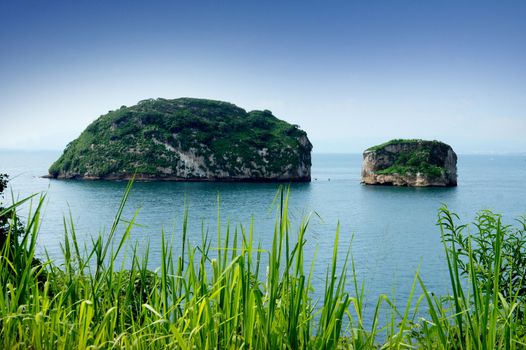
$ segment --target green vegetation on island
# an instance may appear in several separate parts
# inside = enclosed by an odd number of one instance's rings
[[[67,146],[63,154],[49,169],[50,176],[56,178],[113,179],[128,179],[134,174],[139,179],[197,180],[245,180],[310,181],[311,145],[305,132],[298,127],[277,118],[268,110],[248,112],[230,103],[203,99],[183,98],[171,100],[158,98],[141,101],[135,106],[122,108],[102,116],[88,126],[82,134]]]
[[[431,141],[427,141],[416,139],[395,139],[379,145],[371,147],[366,151],[389,152],[388,146],[395,146],[402,145],[415,146],[399,152],[396,157],[393,164],[384,169],[378,170],[377,174],[393,174],[395,173],[402,174],[413,173],[411,174],[421,173],[435,178],[440,176],[445,169],[443,159],[447,154],[449,147],[445,144],[435,140]]]
[[[123,210],[131,188],[129,184],[109,233],[94,237],[90,246],[78,240],[72,220],[64,224],[63,258],[59,262],[48,259],[35,262],[36,242],[44,197],[40,198],[29,215],[16,245],[4,245],[0,254],[0,348],[9,349],[220,349],[392,349],[411,348],[434,349],[522,349],[526,344],[526,218],[520,218],[514,226],[504,225],[500,216],[487,211],[480,212],[473,226],[461,225],[457,216],[444,207],[440,209],[438,221],[449,271],[450,295],[434,295],[416,271],[406,304],[399,305],[385,294],[376,300],[367,299],[364,285],[359,282],[350,249],[342,260],[336,231],[333,254],[322,286],[323,298],[313,299],[313,265],[305,263],[305,245],[309,220],[305,217],[294,236],[288,213],[288,193],[282,190],[279,196],[272,247],[264,247],[253,240],[254,227],[218,225],[216,238],[211,239],[203,226],[201,244],[190,244],[188,237],[188,214],[184,216],[178,249],[162,230],[160,265],[152,266],[147,250],[140,254],[136,245],[128,243],[137,215],[124,219]]]
[[[364,153],[364,165],[362,173],[363,182],[370,184],[381,183],[394,183],[404,185],[416,185],[417,181],[417,177],[424,178],[420,183],[424,185],[433,185],[456,186],[456,166],[457,156],[449,145],[436,140],[432,141],[428,141],[417,139],[395,139],[385,143],[368,148]],[[389,177],[382,177],[378,175],[388,175]]]

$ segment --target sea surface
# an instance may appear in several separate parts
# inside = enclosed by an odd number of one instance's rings
[[[436,225],[438,209],[444,204],[458,214],[463,222],[471,222],[479,210],[490,209],[503,215],[505,222],[512,223],[515,218],[526,214],[526,156],[480,155],[458,155],[458,188],[417,188],[364,186],[360,184],[361,154],[313,154],[312,183],[291,184],[290,205],[293,236],[302,218],[310,215],[305,255],[308,264],[315,258],[314,297],[322,296],[325,273],[331,261],[335,234],[339,224],[339,249],[341,263],[348,248],[351,247],[358,280],[364,283],[368,302],[374,303],[378,295],[385,294],[400,303],[404,303],[409,293],[416,272],[419,271],[429,290],[441,295],[448,293],[448,276],[439,229]],[[139,251],[150,244],[150,268],[159,268],[161,230],[174,239],[175,248],[179,247],[184,211],[188,207],[190,242],[200,242],[203,229],[215,240],[219,207],[223,233],[228,219],[232,229],[248,229],[253,221],[255,243],[260,241],[263,249],[270,249],[276,215],[275,200],[279,185],[266,183],[203,183],[139,182],[134,184],[123,218],[130,219],[138,209],[137,225],[132,231],[131,242],[138,242]],[[61,152],[47,152],[0,151],[0,173],[9,173],[13,195],[19,199],[35,193],[45,194],[44,214],[39,237],[39,254],[47,252],[57,263],[61,263],[61,244],[64,239],[64,218],[72,217],[78,237],[89,245],[91,236],[108,232],[126,186],[126,182],[52,180],[41,178]],[[23,218],[28,209],[26,205],[20,212]],[[9,192],[4,200],[11,201]]]

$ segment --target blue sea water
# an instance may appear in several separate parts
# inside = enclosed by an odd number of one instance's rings
[[[448,277],[439,230],[436,225],[438,209],[445,204],[453,211],[459,214],[463,222],[472,221],[479,210],[490,209],[502,214],[506,222],[512,223],[513,219],[526,214],[526,156],[480,155],[459,155],[458,166],[459,182],[456,188],[419,188],[362,186],[360,182],[361,154],[313,154],[312,183],[292,184],[290,202],[293,233],[303,217],[312,213],[307,239],[306,259],[309,263],[316,256],[314,283],[316,296],[321,296],[326,270],[331,260],[335,234],[339,224],[341,262],[350,245],[359,281],[364,281],[368,300],[373,303],[378,295],[385,294],[402,303],[407,298],[415,273],[419,271],[428,289],[440,295],[448,292]],[[176,237],[174,241],[178,247],[185,205],[189,209],[190,241],[200,243],[202,226],[215,238],[217,230],[218,194],[220,198],[221,220],[224,226],[228,218],[232,227],[248,229],[252,219],[254,226],[254,240],[261,243],[263,249],[270,249],[276,213],[273,203],[279,185],[266,183],[194,183],[144,182],[135,183],[124,216],[129,220],[138,208],[137,225],[131,233],[131,242],[138,242],[141,250],[150,242],[150,263],[152,270],[159,266],[161,230]],[[89,242],[89,237],[109,230],[126,185],[126,182],[88,181],[61,181],[42,178],[51,163],[59,156],[59,152],[44,152],[0,151],[0,173],[9,173],[12,179],[10,183],[14,195],[20,198],[36,193],[46,193],[44,213],[39,239],[39,251],[42,255],[45,251],[60,264],[61,246],[64,237],[63,218],[71,213],[79,239]]]

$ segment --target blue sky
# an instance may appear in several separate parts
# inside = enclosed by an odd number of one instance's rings
[[[147,98],[201,97],[228,101],[246,109],[269,109],[278,117],[299,125],[308,133],[316,152],[360,152],[366,147],[394,138],[438,139],[451,144],[459,153],[526,152],[526,2],[518,1],[275,1],[19,1],[0,2],[0,149],[62,149],[92,121],[109,110]]]

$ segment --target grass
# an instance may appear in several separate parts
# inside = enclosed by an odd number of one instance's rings
[[[376,301],[372,318],[366,320],[364,286],[357,278],[350,249],[343,260],[339,258],[339,235],[336,231],[331,264],[327,267],[322,298],[312,298],[313,265],[305,266],[304,245],[310,218],[304,218],[296,230],[292,230],[288,212],[288,190],[281,189],[277,197],[276,219],[271,247],[263,247],[254,241],[252,225],[235,227],[218,225],[215,238],[203,231],[200,245],[191,246],[187,237],[188,217],[186,212],[179,236],[181,247],[177,252],[163,230],[161,263],[152,269],[147,250],[141,256],[129,238],[136,216],[124,221],[122,215],[132,184],[126,190],[109,233],[93,238],[90,247],[78,241],[72,219],[64,220],[63,264],[57,266],[49,257],[34,259],[43,196],[32,207],[26,223],[15,244],[4,244],[0,261],[0,331],[0,349],[241,349],[370,349],[374,348],[489,349],[517,349],[525,347],[524,306],[521,302],[522,282],[509,287],[502,284],[502,241],[511,227],[502,225],[476,226],[476,230],[490,230],[496,238],[496,244],[481,253],[469,248],[473,235],[462,236],[468,247],[467,254],[463,254],[452,238],[467,230],[467,226],[458,225],[456,216],[445,207],[440,210],[439,219],[450,275],[451,295],[440,298],[427,291],[425,284],[416,272],[409,300],[401,309],[383,294]],[[494,254],[491,283],[478,284],[478,254]],[[386,312],[390,320],[386,325],[380,322]],[[495,218],[494,214],[484,212],[482,218]],[[124,261],[130,262],[130,268],[124,269]],[[417,285],[424,291],[417,297]],[[11,231],[7,239],[14,239]]]

